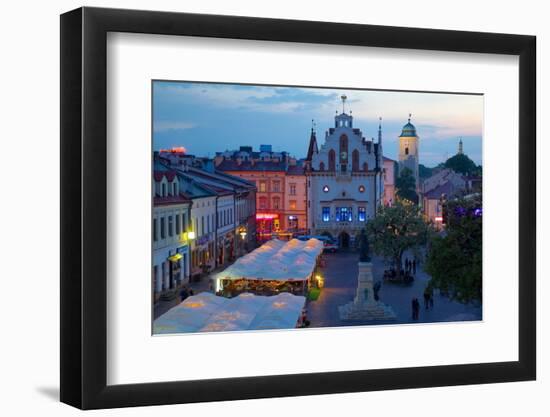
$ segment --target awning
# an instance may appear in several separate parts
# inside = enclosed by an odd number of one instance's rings
[[[310,239],[306,241],[300,241],[296,239],[286,242],[273,239],[245,256],[238,258],[236,262],[213,277],[217,279],[228,279],[233,280],[240,279],[274,281],[304,281],[308,279],[315,269],[317,258],[322,252],[324,247],[322,242],[316,239]]]
[[[199,332],[257,330],[270,329],[294,329],[301,318],[303,309],[305,305],[305,297],[284,293],[274,296],[258,296],[248,293],[243,294],[231,299],[218,296],[208,292],[204,292],[195,296],[191,296],[155,320],[153,324],[153,334],[166,334],[188,332]]]
[[[177,253],[173,255],[168,257],[168,260],[172,262],[176,262],[183,258],[183,255],[179,253]]]

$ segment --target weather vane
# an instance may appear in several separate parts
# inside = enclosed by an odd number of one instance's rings
[[[343,111],[342,113],[345,113],[345,101],[347,100],[347,96],[345,94],[341,96],[342,101]]]

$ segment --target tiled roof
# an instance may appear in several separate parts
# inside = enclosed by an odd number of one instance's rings
[[[238,165],[237,161],[226,159],[221,162],[216,168],[221,171],[286,171],[286,163],[283,161],[278,162],[272,161],[257,161],[252,164],[250,161],[243,161]]]
[[[170,183],[174,179],[176,175],[176,171],[172,170],[161,171],[155,170],[153,175],[155,181],[159,182],[161,181],[163,176],[166,176],[167,179]]]
[[[438,199],[440,198],[442,194],[446,194],[448,196],[455,192],[455,188],[453,185],[450,181],[448,181],[443,184],[438,186],[427,193],[423,196],[428,199]]]
[[[292,166],[288,166],[287,173],[287,175],[304,175],[304,167],[301,165],[290,165]]]
[[[189,203],[191,200],[183,194],[181,194],[177,196],[169,196],[163,197],[155,196],[153,200],[154,207],[155,206],[178,204]]]

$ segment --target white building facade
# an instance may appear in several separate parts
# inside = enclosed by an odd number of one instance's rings
[[[382,134],[380,125],[378,133],[378,143],[364,138],[361,130],[353,127],[353,115],[343,112],[335,116],[335,125],[326,132],[324,143],[317,150],[316,137],[312,133],[306,165],[308,205],[308,227],[312,235],[327,234],[338,239],[342,247],[350,246],[368,220],[375,216],[377,208],[381,203],[383,193],[382,158]],[[345,102],[346,96],[341,98]]]
[[[190,221],[191,201],[180,192],[180,185],[177,177],[174,172],[155,172],[155,180],[153,202],[153,254],[152,277],[153,303],[164,297],[170,299],[176,296],[177,289],[189,281],[190,273],[190,256],[188,230]]]

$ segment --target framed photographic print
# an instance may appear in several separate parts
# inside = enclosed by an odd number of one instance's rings
[[[535,37],[526,36],[243,17],[89,8],[83,8],[61,15],[61,401],[85,409],[533,380],[536,374],[535,259]]]

